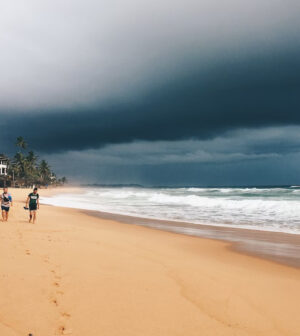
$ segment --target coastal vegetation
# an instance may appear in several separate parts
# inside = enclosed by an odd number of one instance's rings
[[[16,140],[15,144],[17,148],[16,152],[11,159],[8,159],[8,167],[6,179],[7,184],[14,186],[28,186],[37,185],[41,186],[56,185],[62,185],[68,182],[67,181],[66,177],[58,178],[54,172],[52,171],[50,166],[45,159],[40,159],[33,150],[29,148],[28,144],[22,136],[19,136]]]

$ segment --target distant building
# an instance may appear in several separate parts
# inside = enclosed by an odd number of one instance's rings
[[[0,176],[5,176],[7,175],[8,165],[8,159],[5,155],[1,154],[0,155]]]

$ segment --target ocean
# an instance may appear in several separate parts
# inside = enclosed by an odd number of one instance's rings
[[[120,187],[84,187],[81,193],[64,193],[51,197],[41,197],[41,203],[57,206],[76,208],[144,218],[190,223],[198,225],[202,224],[232,228],[242,228],[254,230],[300,234],[300,187],[296,186],[288,187],[273,187],[263,188],[259,187],[243,188],[200,188],[196,187],[166,188]]]

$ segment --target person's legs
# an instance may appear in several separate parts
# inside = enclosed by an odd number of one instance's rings
[[[33,224],[34,224],[36,220],[36,209],[34,208],[30,208],[29,217],[29,224],[32,220]]]
[[[35,223],[36,219],[36,211],[33,211],[33,225]]]
[[[9,207],[1,206],[2,214],[2,219],[3,221],[7,221],[8,219],[8,217]]]

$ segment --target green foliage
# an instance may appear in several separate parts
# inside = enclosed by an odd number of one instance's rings
[[[24,149],[24,151],[27,147],[27,144],[22,136],[18,136],[20,137],[17,137],[16,142],[16,146],[20,148],[20,149]]]
[[[38,170],[42,185],[43,184],[48,184],[50,183],[53,176],[53,175],[48,164],[45,160],[42,160],[39,165],[38,168]]]
[[[27,144],[23,137],[19,136],[16,140],[16,145],[19,149],[9,164],[9,168],[8,173],[11,177],[13,181],[21,185],[29,186],[34,184],[37,185],[62,185],[67,183],[67,179],[64,177],[58,180],[56,176],[52,171],[47,161],[43,159],[39,163],[38,156],[33,152],[35,151],[29,150],[26,154]]]

